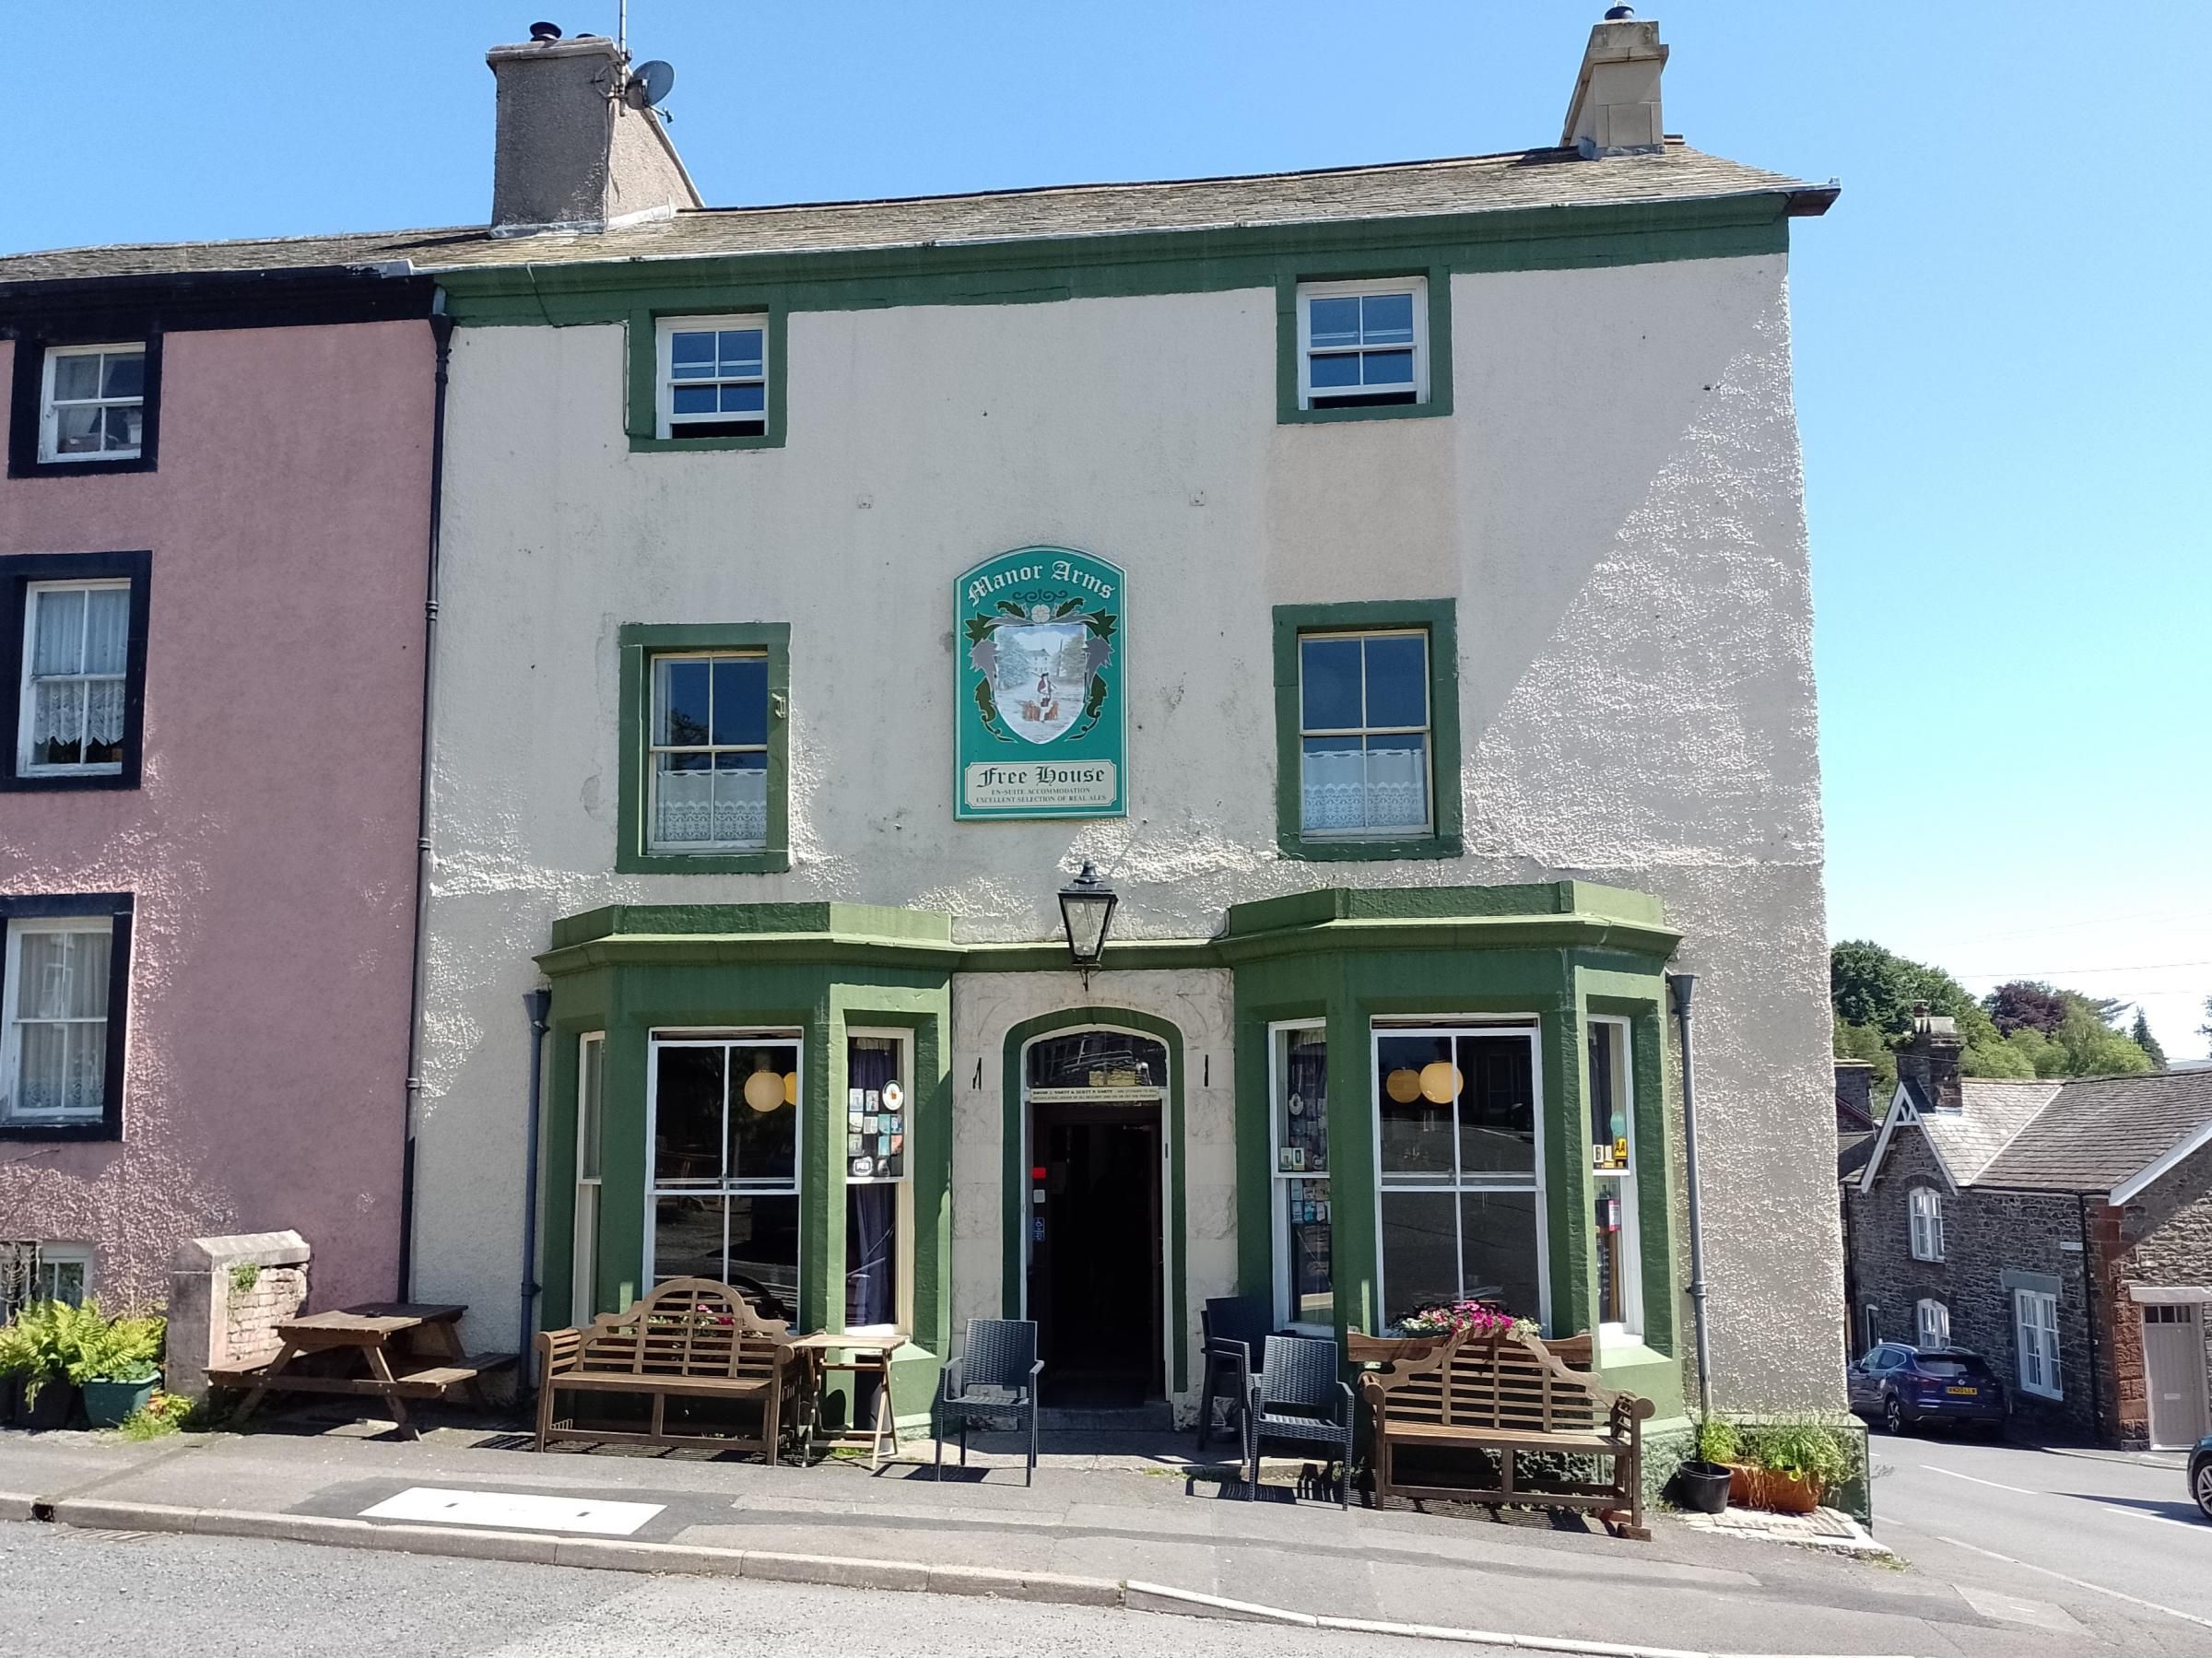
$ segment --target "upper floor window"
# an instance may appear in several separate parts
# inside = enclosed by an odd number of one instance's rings
[[[660,438],[756,438],[767,435],[769,413],[769,324],[766,316],[663,319],[658,325]]]
[[[142,343],[118,345],[52,347],[45,353],[45,383],[42,400],[40,457],[42,462],[135,458],[143,448],[146,352]]]
[[[648,848],[653,852],[759,851],[767,844],[769,661],[765,652],[723,654],[657,655],[653,659],[652,824]]]
[[[22,673],[18,707],[18,775],[119,774],[123,766],[132,593],[127,580],[92,583],[36,582],[27,585]]]
[[[1300,284],[1298,290],[1299,406],[1303,409],[1366,408],[1422,404],[1429,396],[1428,285],[1424,277],[1411,276],[1398,279]]]
[[[1941,1194],[1932,1188],[1913,1188],[1909,1196],[1911,1251],[1913,1259],[1935,1262],[1944,1261],[1943,1211]]]
[[[144,552],[0,557],[0,728],[9,735],[0,752],[0,790],[135,789],[139,782],[149,558]]]
[[[0,1128],[36,1133],[52,1129],[120,1132],[120,1008],[113,1006],[127,958],[128,899],[101,898],[8,899],[4,953],[0,953]]]
[[[1300,640],[1300,834],[1309,837],[1416,838],[1431,832],[1429,640],[1426,629],[1306,635]]]

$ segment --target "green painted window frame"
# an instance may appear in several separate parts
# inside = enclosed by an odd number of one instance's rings
[[[1277,753],[1277,848],[1280,857],[1306,861],[1373,861],[1455,858],[1464,853],[1455,600],[1439,599],[1275,606],[1273,613]],[[1306,635],[1418,627],[1428,633],[1433,829],[1427,836],[1377,840],[1309,839],[1300,826],[1300,640]]]
[[[1343,270],[1320,267],[1285,270],[1277,276],[1277,424],[1311,424],[1449,417],[1453,412],[1451,289],[1452,266],[1441,264]],[[1364,407],[1308,408],[1300,406],[1299,289],[1305,284],[1366,280],[1398,281],[1412,277],[1425,278],[1427,336],[1425,346],[1430,389],[1428,400],[1415,404]]]
[[[775,449],[784,447],[786,428],[786,391],[790,369],[787,344],[789,304],[783,297],[733,292],[716,296],[713,302],[665,307],[639,306],[629,312],[627,323],[628,379],[626,428],[632,453],[657,453]],[[759,436],[734,437],[663,438],[658,430],[659,324],[667,319],[760,315],[766,318],[768,363],[765,432]]]
[[[618,838],[614,866],[618,873],[769,874],[786,872],[790,866],[788,821],[789,624],[626,624],[619,629]],[[651,659],[657,654],[701,651],[764,651],[768,660],[767,844],[759,852],[678,853],[649,852],[645,834]]]

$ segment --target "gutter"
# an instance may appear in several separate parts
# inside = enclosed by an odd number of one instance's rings
[[[2087,1195],[2077,1191],[2078,1239],[2081,1246],[2086,1323],[2088,1334],[2090,1379],[2090,1428],[2093,1438],[2099,1433],[2102,1410],[2101,1382],[2100,1374],[2095,1259],[2088,1221]],[[2122,1438],[2115,1397],[2112,1417],[2112,1439],[2116,1444]]]
[[[530,1024],[532,1049],[529,1074],[524,1203],[524,1219],[519,1298],[519,1325],[517,1381],[517,1398],[532,1393],[530,1369],[536,1300],[542,1287],[535,1276],[537,1250],[539,1179],[544,1059],[551,992],[544,988],[528,992],[524,999]]]
[[[1709,1339],[1700,1207],[1700,1187],[1695,1105],[1691,1010],[1695,974],[1677,971],[1665,977],[1677,1025],[1680,1048],[1690,1278],[1687,1288],[1692,1304],[1699,1406],[1701,1415],[1712,1415]]]
[[[430,823],[444,453],[453,319],[445,313],[441,288],[434,295],[429,320],[436,346],[429,506],[426,559],[422,703],[419,738],[417,885],[406,1066],[397,1297],[403,1302],[413,1301],[417,1135],[422,1087],[420,1072],[426,1014],[428,917],[432,867]]]

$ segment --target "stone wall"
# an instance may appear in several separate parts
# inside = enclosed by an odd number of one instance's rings
[[[170,1393],[204,1396],[208,1370],[257,1365],[274,1357],[281,1345],[276,1325],[300,1312],[307,1303],[310,1248],[299,1233],[287,1231],[188,1240],[179,1248],[171,1265],[164,1383]]]
[[[1950,1193],[1924,1135],[1916,1129],[1900,1127],[1888,1146],[1872,1193],[1846,1187],[1849,1244],[1858,1302],[1852,1310],[1854,1333],[1863,1331],[1862,1308],[1870,1301],[1879,1307],[1878,1335],[1885,1340],[1913,1340],[1918,1300],[1939,1299],[1947,1308],[1952,1343],[1982,1354],[2006,1386],[2015,1430],[2025,1436],[2067,1438],[2098,1433],[2092,1403],[2110,1377],[2110,1291],[2100,1288],[2100,1328],[2093,1351],[2079,1209],[2071,1194],[1976,1190]],[[2020,1390],[2013,1292],[2006,1274],[2040,1274],[2057,1282],[2063,1400],[2054,1402]],[[1918,1261],[1911,1255],[1910,1193],[1924,1184],[1943,1193],[1944,1261]]]

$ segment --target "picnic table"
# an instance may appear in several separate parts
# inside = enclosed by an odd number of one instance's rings
[[[456,1327],[465,1305],[373,1303],[287,1320],[276,1326],[280,1350],[264,1365],[209,1370],[208,1381],[215,1385],[248,1390],[232,1420],[242,1423],[270,1392],[285,1392],[381,1397],[403,1440],[419,1437],[407,1417],[405,1400],[441,1399],[460,1389],[480,1408],[490,1408],[481,1384],[483,1375],[516,1363],[513,1353],[465,1354]],[[300,1369],[300,1361],[327,1352],[351,1356],[347,1375],[311,1366]]]
[[[908,1339],[901,1335],[862,1335],[819,1332],[797,1338],[789,1345],[792,1352],[806,1368],[801,1390],[804,1440],[808,1449],[817,1441],[817,1429],[821,1408],[821,1393],[829,1372],[835,1371],[878,1377],[872,1424],[864,1429],[856,1422],[843,1430],[821,1436],[819,1443],[868,1447],[871,1471],[878,1469],[886,1439],[894,1456],[900,1450],[891,1399],[891,1357]],[[844,1359],[832,1359],[832,1354],[847,1354]]]

